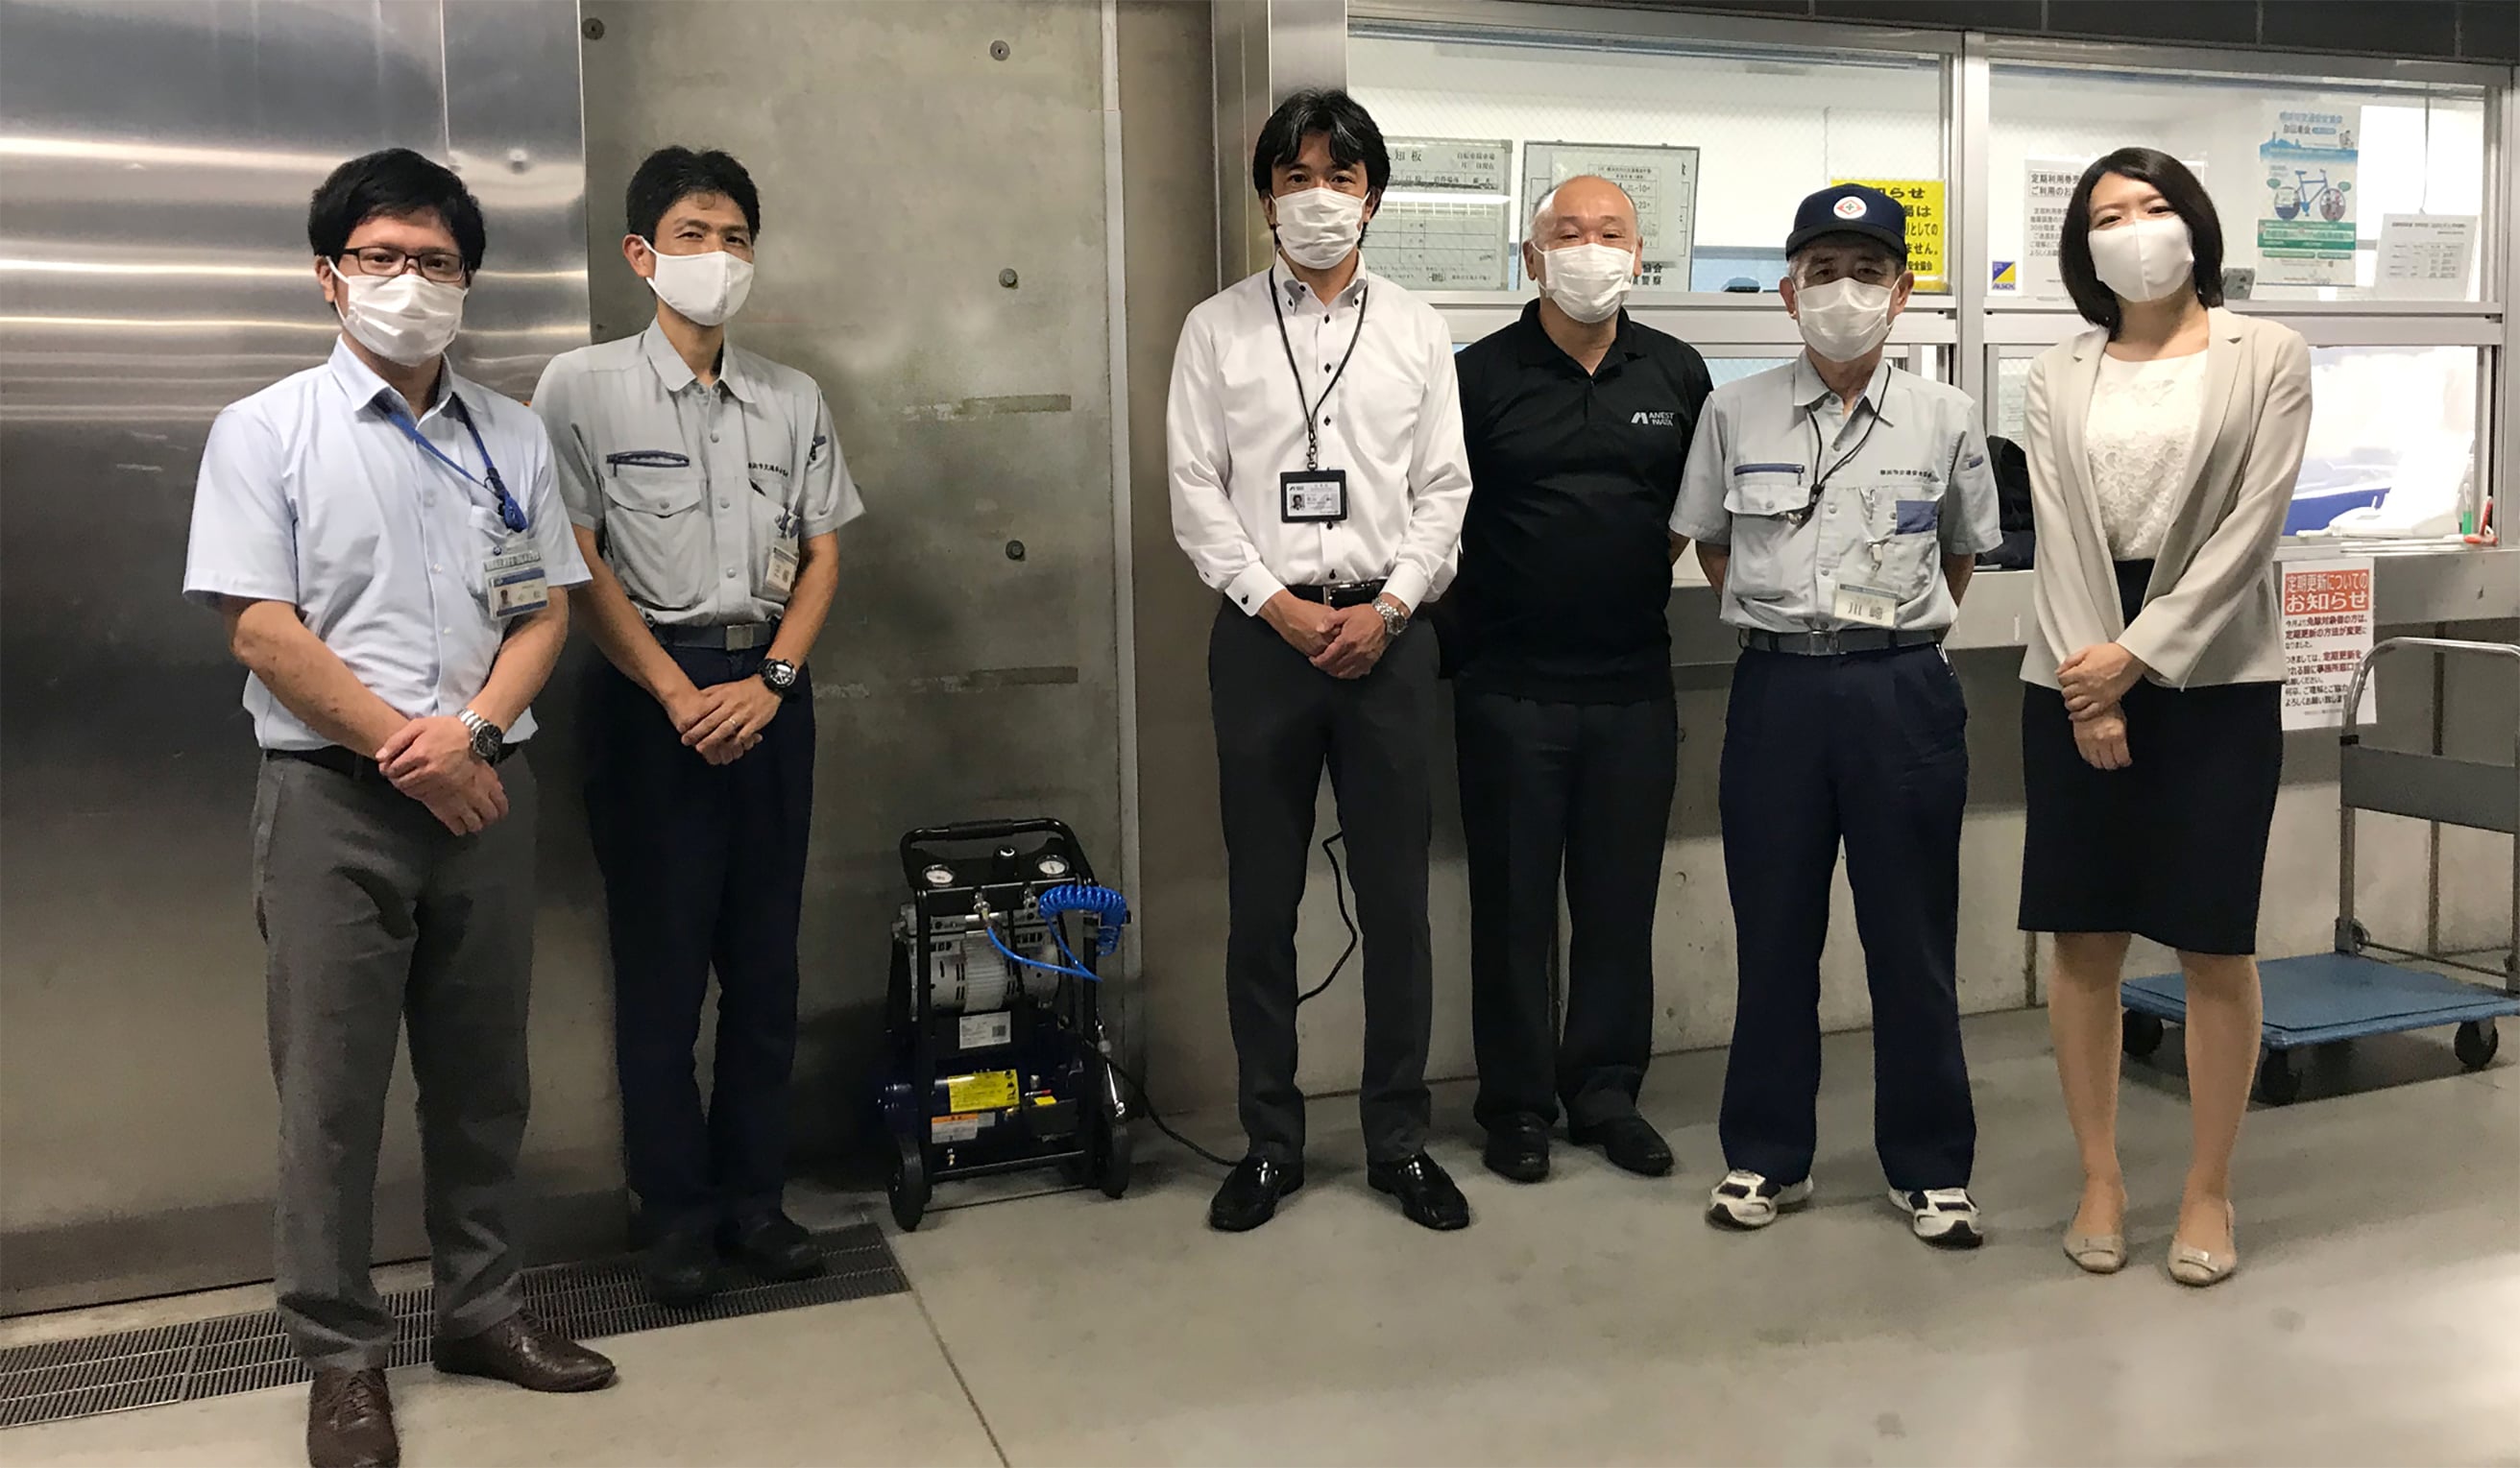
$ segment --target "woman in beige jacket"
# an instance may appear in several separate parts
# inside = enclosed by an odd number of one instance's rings
[[[2304,448],[2310,414],[2310,352],[2297,333],[2221,308],[2222,232],[2210,200],[2190,170],[2167,154],[2131,147],[2088,168],[2066,208],[2059,266],[2080,312],[2095,328],[2042,354],[2029,377],[2027,440],[2037,527],[2037,625],[2028,641],[2023,734],[2027,809],[2021,926],[2055,935],[2050,1018],[2060,1078],[2086,1179],[2064,1249],[2084,1269],[2109,1273],[2124,1266],[2126,1197],[2114,1137],[2121,1029],[2120,976],[2132,933],[2177,949],[2183,971],[2193,1150],[2168,1268],[2182,1283],[2214,1284],[2237,1267],[2229,1168],[2260,1045],[2260,992],[2254,956],[2261,883],[2281,765],[2279,691],[2284,669],[2272,561]]]

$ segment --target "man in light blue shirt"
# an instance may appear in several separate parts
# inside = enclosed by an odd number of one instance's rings
[[[534,781],[520,748],[535,731],[528,704],[550,674],[566,636],[565,590],[588,579],[556,492],[548,440],[531,412],[458,376],[444,358],[486,245],[478,204],[449,170],[399,148],[345,162],[313,195],[308,227],[318,284],[344,327],[330,359],[224,409],[211,429],[200,470],[184,592],[223,615],[234,654],[250,672],[244,697],[264,753],[252,827],[256,916],[266,937],[270,1045],[281,1113],[276,1268],[279,1310],[314,1378],[306,1446],[314,1468],[395,1461],[398,1450],[382,1371],[396,1328],[370,1281],[372,1205],[385,1096],[404,1015],[416,1081],[438,1328],[430,1352],[439,1368],[554,1392],[595,1389],[612,1380],[612,1363],[539,1325],[520,1312],[510,1196],[527,1113],[526,1012],[533,916]]]
[[[1736,932],[1738,1001],[1719,1130],[1730,1172],[1711,1195],[1708,1218],[1721,1227],[1761,1228],[1810,1197],[1820,1065],[1820,962],[1829,924],[1831,880],[1843,843],[1873,1007],[1876,1148],[1895,1202],[1919,1239],[1941,1248],[1972,1248],[1983,1239],[1969,1191],[1975,1132],[1956,994],[1958,849],[1967,779],[1966,710],[1958,680],[1939,645],[1957,613],[1976,554],[2001,543],[1996,489],[1975,409],[1962,391],[1888,365],[1881,346],[1912,289],[1901,204],[1868,186],[1842,185],[1806,198],[1786,243],[1789,273],[1779,288],[1808,349],[1790,364],[1718,387],[1706,401],[1669,529],[1691,540],[1744,650],[1733,671],[1720,772],[1722,839]]]

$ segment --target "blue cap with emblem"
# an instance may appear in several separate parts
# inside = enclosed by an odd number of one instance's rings
[[[1788,258],[1815,239],[1833,234],[1850,234],[1873,240],[1887,245],[1904,265],[1908,252],[1905,233],[1906,211],[1901,203],[1876,189],[1858,184],[1842,184],[1809,195],[1801,203],[1784,248]]]

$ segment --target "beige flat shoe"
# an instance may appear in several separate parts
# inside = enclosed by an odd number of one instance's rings
[[[2233,1239],[2232,1252],[2219,1255],[2173,1239],[2166,1267],[2172,1278],[2181,1284],[2197,1288],[2208,1287],[2228,1278],[2237,1268],[2235,1215],[2227,1203],[2227,1217],[2231,1218],[2230,1229]]]
[[[2127,1263],[2128,1253],[2123,1233],[2088,1234],[2068,1232],[2062,1238],[2063,1252],[2083,1270],[2096,1274],[2110,1274],[2120,1271]]]

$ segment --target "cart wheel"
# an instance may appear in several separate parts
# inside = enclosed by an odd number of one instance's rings
[[[930,1186],[922,1146],[914,1136],[903,1135],[896,1138],[897,1150],[894,1167],[887,1187],[891,1213],[896,1223],[905,1232],[916,1230],[922,1219],[930,1198]]]
[[[2158,1016],[2127,1009],[2122,1016],[2122,1046],[2126,1054],[2137,1059],[2146,1058],[2157,1050],[2164,1037],[2165,1028],[2163,1020]]]
[[[2264,1051],[2256,1080],[2256,1096],[2269,1105],[2289,1105],[2299,1096],[2300,1077],[2291,1064],[2289,1053],[2284,1050],[2269,1048]]]
[[[2493,1061],[2498,1049],[2498,1027],[2493,1018],[2462,1022],[2454,1032],[2453,1047],[2455,1055],[2467,1070],[2480,1070]]]
[[[1130,1183],[1132,1168],[1132,1147],[1130,1134],[1125,1124],[1114,1120],[1106,1123],[1106,1132],[1097,1152],[1095,1181],[1106,1197],[1117,1200],[1124,1195]]]

